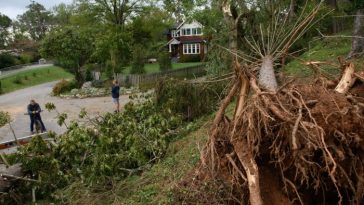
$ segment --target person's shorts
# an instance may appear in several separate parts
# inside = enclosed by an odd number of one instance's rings
[[[119,98],[112,98],[113,102],[115,103],[119,103]]]

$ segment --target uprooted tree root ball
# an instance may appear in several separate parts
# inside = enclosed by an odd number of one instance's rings
[[[321,83],[315,83],[302,85],[296,84],[286,85],[274,93],[261,91],[254,77],[250,77],[249,83],[252,90],[242,112],[236,109],[233,119],[229,119],[225,114],[226,107],[238,94],[239,83],[234,83],[230,93],[223,102],[216,116],[210,135],[208,143],[201,154],[201,163],[177,188],[177,198],[185,204],[239,204],[260,204],[259,200],[252,200],[261,198],[262,204],[359,204],[363,203],[364,185],[363,159],[364,153],[364,144],[363,140],[364,132],[364,85],[360,82],[355,83],[353,88],[343,95]]]

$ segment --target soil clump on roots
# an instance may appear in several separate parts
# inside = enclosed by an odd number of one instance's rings
[[[239,98],[239,87],[242,83],[234,82],[229,94],[225,99],[216,115],[210,134],[209,140],[201,155],[201,161],[195,170],[191,171],[177,187],[176,192],[177,200],[185,204],[260,204],[252,200],[260,197],[263,204],[277,205],[300,204],[362,204],[364,191],[364,173],[362,160],[364,155],[364,84],[358,80],[347,93],[342,94],[318,81],[307,84],[299,84],[291,83],[282,87],[275,92],[262,91],[253,76],[245,76],[251,88],[243,110],[236,109],[234,116],[230,120],[225,114],[226,107],[235,97]],[[258,178],[252,178],[256,169]],[[259,192],[251,195],[255,189]]]

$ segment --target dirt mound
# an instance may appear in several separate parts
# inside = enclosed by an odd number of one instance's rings
[[[218,112],[215,123],[211,130],[210,139],[201,157],[201,164],[176,188],[177,200],[185,204],[253,204],[252,190],[258,190],[264,204],[280,205],[291,204],[363,204],[364,186],[363,158],[364,154],[364,86],[361,82],[355,84],[347,94],[341,94],[330,88],[316,83],[312,84],[295,84],[281,89],[276,93],[263,92],[256,85],[255,81],[251,78],[250,83],[254,91],[247,101],[245,108],[240,114],[236,111],[233,119],[227,118],[223,112]],[[232,87],[231,95],[227,96],[226,102],[230,102],[236,92]]]

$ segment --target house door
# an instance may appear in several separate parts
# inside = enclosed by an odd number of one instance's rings
[[[171,45],[172,52],[171,53],[172,57],[177,57],[178,55],[178,44],[175,44]]]

